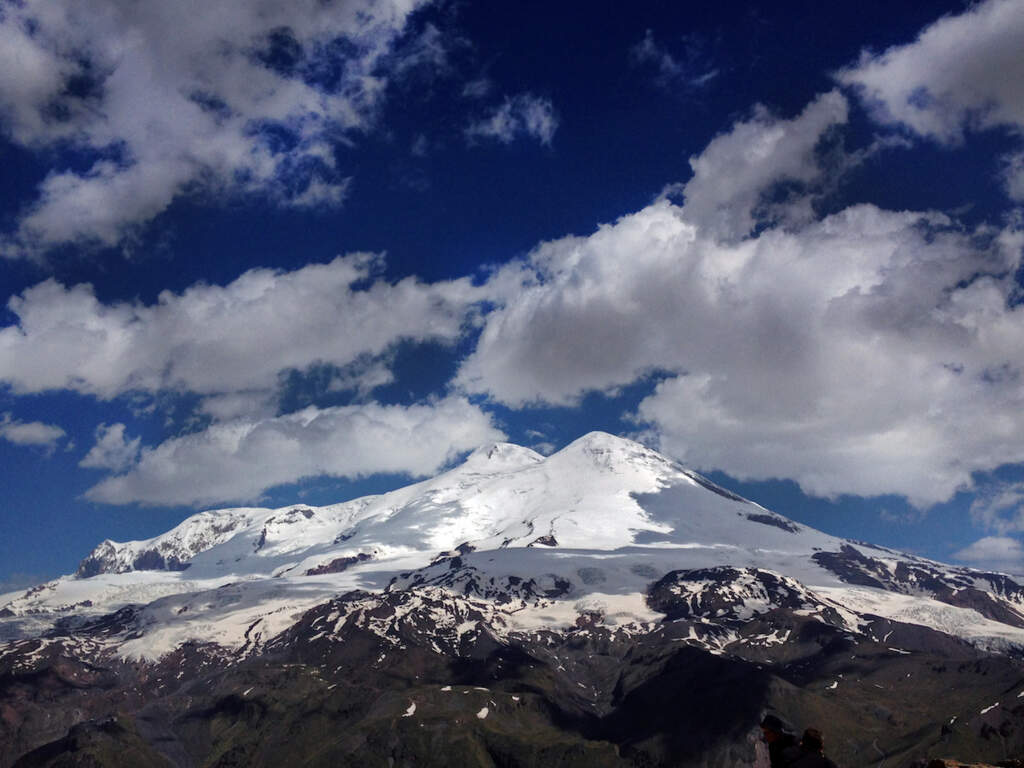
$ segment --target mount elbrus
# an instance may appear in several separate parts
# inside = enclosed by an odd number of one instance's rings
[[[155,539],[123,543],[103,541],[72,575],[0,598],[0,766],[87,764],[149,766],[389,765],[394,766],[764,766],[758,723],[767,711],[824,730],[828,754],[842,766],[898,766],[945,755],[995,762],[1024,754],[1024,588],[1006,575],[956,567],[821,533],[743,499],[638,443],[593,432],[548,458],[512,444],[489,445],[441,476],[394,491],[326,507],[242,508],[202,512]]]

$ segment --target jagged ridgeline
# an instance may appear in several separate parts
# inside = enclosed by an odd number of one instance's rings
[[[0,598],[0,765],[54,765],[735,766],[767,765],[758,724],[766,711],[825,732],[827,752],[843,766],[909,766],[922,759],[950,755],[993,763],[1024,755],[1024,588],[1006,575],[949,566],[880,547],[830,536],[751,503],[637,443],[593,432],[548,458],[509,443],[484,447],[448,473],[389,493],[325,507],[243,508],[203,512],[150,541],[100,543],[74,575]]]

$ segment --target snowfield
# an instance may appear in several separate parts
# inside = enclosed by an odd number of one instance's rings
[[[602,433],[590,433],[549,457],[506,442],[483,447],[447,473],[394,491],[324,507],[238,508],[198,513],[162,535],[141,542],[102,542],[84,561],[78,573],[0,599],[0,642],[34,638],[57,625],[68,630],[132,605],[131,633],[110,636],[109,644],[121,657],[154,660],[190,641],[214,643],[228,650],[255,649],[295,623],[307,610],[354,589],[378,595],[386,590],[419,589],[429,584],[485,602],[506,632],[572,628],[581,618],[626,631],[649,631],[665,618],[648,603],[650,585],[673,571],[730,567],[775,573],[809,593],[801,614],[833,608],[850,631],[859,631],[869,615],[932,628],[993,650],[1024,645],[1024,617],[1017,627],[924,595],[913,583],[903,593],[888,587],[912,565],[973,588],[1015,611],[1023,604],[1021,594],[996,595],[991,576],[829,536],[742,499],[642,445]],[[734,582],[723,585],[708,579],[675,584],[676,597],[700,601],[712,592],[742,622],[772,609],[775,598],[750,570],[738,570]],[[462,583],[444,582],[457,567],[465,569]],[[474,630],[476,622],[453,628],[457,636]],[[763,642],[785,642],[768,634]],[[519,594],[529,582],[529,599]]]

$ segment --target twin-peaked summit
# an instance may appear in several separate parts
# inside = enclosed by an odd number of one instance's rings
[[[144,541],[102,542],[81,564],[77,573],[23,592],[0,597],[0,638],[38,635],[54,626],[78,626],[132,605],[136,622],[116,651],[152,659],[196,640],[250,650],[257,634],[265,641],[294,624],[307,610],[356,589],[372,594],[428,588],[490,601],[502,617],[494,627],[529,629],[573,627],[580,616],[598,616],[609,626],[649,627],[664,619],[665,594],[689,595],[699,604],[737,602],[720,615],[746,616],[779,608],[773,595],[750,596],[768,584],[798,583],[819,616],[842,617],[843,631],[860,631],[857,616],[869,614],[954,634],[988,646],[1024,646],[1024,591],[1007,577],[946,566],[885,549],[837,538],[794,522],[719,487],[676,462],[636,442],[595,431],[547,457],[511,443],[487,444],[441,475],[389,492],[322,507],[295,505],[278,509],[236,508],[198,513],[164,534]]]
[[[199,513],[154,539],[121,543],[105,540],[79,565],[78,577],[137,571],[190,571],[189,577],[227,575],[299,576],[330,563],[330,559],[364,555],[378,562],[419,553],[429,558],[461,546],[479,550],[542,545],[576,549],[612,549],[655,542],[696,544],[711,535],[710,544],[732,543],[798,531],[798,526],[724,491],[658,453],[633,441],[594,431],[548,457],[511,443],[495,443],[477,449],[461,464],[436,477],[388,493],[323,507],[292,506],[279,509],[235,508]],[[737,509],[743,523],[772,521],[773,531],[756,524],[748,537],[736,525]]]

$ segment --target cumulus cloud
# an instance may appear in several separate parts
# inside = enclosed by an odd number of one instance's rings
[[[828,130],[847,121],[848,107],[845,97],[834,91],[820,96],[810,103],[800,115],[790,120],[779,119],[762,106],[757,106],[751,119],[738,122],[727,132],[713,139],[700,154],[690,159],[693,176],[681,189],[685,198],[684,213],[686,219],[719,238],[735,238],[747,235],[759,219],[790,219],[807,216],[807,190],[822,179],[824,171],[815,150]],[[797,195],[784,195],[772,202],[765,201],[765,195],[783,184],[796,185]]]
[[[110,425],[102,424],[96,429],[96,442],[79,464],[83,468],[105,469],[117,472],[122,471],[134,464],[139,453],[141,438],[128,439],[126,435],[126,427],[122,422]]]
[[[1018,131],[1024,128],[1024,59],[1021,55],[1021,41],[1024,37],[1024,5],[1018,0],[988,0],[957,16],[947,16],[925,28],[914,42],[890,48],[881,53],[863,52],[858,63],[837,73],[840,82],[855,87],[881,122],[902,124],[918,134],[945,143],[962,142],[965,130],[1005,126]]]
[[[49,450],[53,450],[61,439],[67,435],[61,427],[36,421],[30,422],[24,422],[14,419],[10,413],[5,413],[0,416],[0,438],[15,445],[24,446],[36,446]]]
[[[157,446],[143,449],[136,463],[126,473],[107,478],[87,491],[86,497],[94,501],[116,504],[136,502],[157,505],[190,505],[250,501],[273,486],[315,476],[356,478],[376,473],[399,473],[417,476],[433,474],[459,454],[505,435],[494,426],[489,415],[463,398],[453,397],[410,406],[357,405],[320,409],[312,407],[287,415],[255,420],[243,419],[214,424],[204,431],[169,440]]]
[[[525,92],[512,98],[506,98],[503,104],[486,117],[470,125],[466,130],[466,135],[471,139],[494,139],[502,143],[508,144],[522,136],[535,139],[545,145],[550,145],[559,122],[551,101]]]
[[[34,150],[69,146],[94,159],[84,171],[55,168],[41,183],[38,198],[25,211],[2,249],[8,255],[33,255],[64,242],[120,243],[136,226],[155,217],[183,192],[258,192],[283,205],[336,205],[344,198],[347,179],[334,163],[333,145],[370,125],[391,71],[402,71],[409,62],[394,55],[394,46],[421,0],[354,0],[347,2],[260,0],[254,4],[142,3],[90,0],[65,5],[31,0],[5,4],[0,12],[0,126],[12,141]],[[409,49],[414,64],[437,54],[439,44],[434,33]]]
[[[1005,571],[1015,574],[1024,575],[1024,548],[1019,540],[1008,537],[984,537],[965,548],[953,554],[953,558],[982,569],[989,570]]]
[[[1024,460],[1024,392],[1018,351],[1024,347],[1024,307],[1013,304],[1024,233],[1011,228],[967,231],[942,214],[887,211],[861,204],[818,220],[789,219],[774,225],[759,218],[759,194],[782,178],[807,182],[810,195],[820,173],[812,150],[822,135],[845,118],[846,103],[835,93],[818,98],[795,120],[753,119],[716,139],[692,164],[695,172],[681,205],[664,198],[585,237],[569,237],[539,245],[525,261],[506,265],[494,279],[504,282],[505,303],[487,317],[478,345],[459,370],[458,385],[514,407],[530,403],[574,404],[588,391],[612,391],[656,370],[664,377],[636,413],[663,449],[700,468],[718,468],[742,478],[792,477],[814,495],[902,493],[919,506],[941,501],[971,482],[972,472]]]
[[[155,304],[100,302],[89,285],[64,286],[51,279],[37,285],[7,302],[18,323],[0,330],[0,380],[18,394],[66,389],[107,399],[132,391],[184,390],[206,395],[234,395],[210,407],[230,410],[246,403],[255,404],[277,388],[279,372],[324,363],[342,367],[379,354],[401,340],[454,340],[460,335],[472,304],[484,294],[467,279],[426,284],[410,277],[393,284],[373,278],[381,258],[367,254],[355,254],[288,272],[253,269],[226,286],[194,285],[180,294],[162,293]],[[371,386],[388,380],[380,366],[362,364],[347,373],[350,388],[366,377]]]

